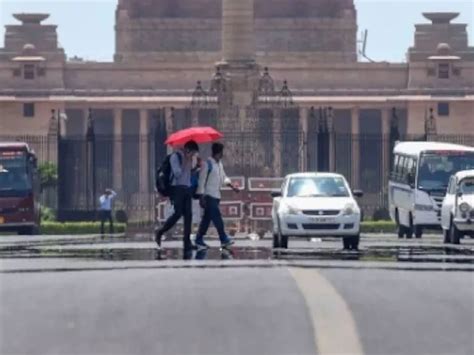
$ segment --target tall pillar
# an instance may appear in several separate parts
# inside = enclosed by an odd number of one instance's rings
[[[360,187],[360,135],[359,112],[359,107],[354,107],[351,111],[352,140],[352,185],[355,189]]]
[[[382,185],[384,193],[385,192],[384,196],[389,196],[387,195],[388,191],[387,189],[388,183],[388,179],[390,172],[391,167],[390,166],[390,154],[391,156],[390,147],[390,130],[391,112],[391,108],[382,108],[382,120],[381,124],[382,128],[382,151],[383,157],[382,174],[383,180]],[[384,203],[388,203],[388,201],[384,201]]]
[[[123,187],[123,151],[122,138],[123,140],[122,131],[122,110],[117,108],[113,110],[114,120],[114,133],[113,137],[114,145],[114,153],[113,157],[114,163],[114,170],[113,179],[114,187],[117,191],[121,191]]]
[[[255,31],[254,24],[254,0],[223,0],[223,20],[222,45],[223,61],[230,64],[235,63],[242,63],[249,62],[254,63],[256,58]]]
[[[172,107],[165,107],[164,109],[165,121],[166,129],[168,136],[172,131],[173,133],[173,126],[174,112],[173,114],[174,108]],[[172,151],[172,149],[169,145],[167,148],[167,149],[169,155]]]
[[[149,190],[149,154],[148,150],[149,132],[149,128],[148,111],[145,109],[140,109],[140,127],[139,150],[139,155],[140,159],[139,164],[139,189],[141,193],[147,193]]]
[[[308,166],[309,162],[308,155],[308,126],[309,112],[309,108],[305,107],[300,109],[300,145],[301,149],[300,154],[300,171],[308,171]]]

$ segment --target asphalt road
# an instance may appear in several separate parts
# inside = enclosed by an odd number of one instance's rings
[[[279,266],[260,268],[185,268],[96,271],[0,273],[0,354],[202,354],[336,354],[474,354],[474,274],[470,272],[407,271],[295,268]]]

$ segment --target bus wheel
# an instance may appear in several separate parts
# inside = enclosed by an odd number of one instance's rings
[[[415,237],[419,239],[422,238],[423,232],[423,228],[420,226],[415,226]]]
[[[415,229],[413,225],[413,219],[410,213],[409,220],[409,227],[406,228],[406,238],[408,239],[412,239],[413,237],[414,229]]]
[[[397,228],[397,230],[398,238],[402,239],[404,237],[405,233],[405,228],[404,226],[400,224],[399,220],[399,216],[398,211],[397,209],[395,217]]]

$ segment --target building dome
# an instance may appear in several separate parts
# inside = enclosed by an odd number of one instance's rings
[[[450,45],[446,43],[439,43],[437,47],[437,53],[438,55],[442,55],[447,56],[445,55],[450,55],[452,51]]]
[[[28,43],[24,45],[22,49],[22,54],[27,55],[33,55],[36,51],[36,46],[34,44]]]

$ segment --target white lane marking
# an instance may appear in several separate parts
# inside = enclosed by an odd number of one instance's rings
[[[305,298],[313,323],[316,343],[317,353],[321,355],[337,354],[342,355],[364,355],[363,348],[358,334],[356,325],[348,305],[331,283],[316,270],[312,269],[290,268],[289,270]]]

